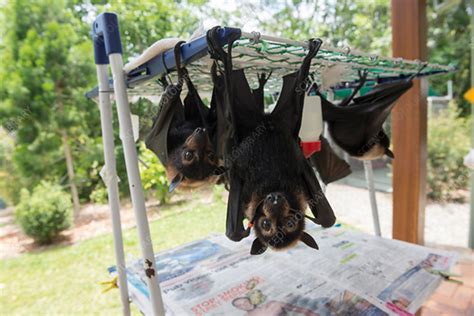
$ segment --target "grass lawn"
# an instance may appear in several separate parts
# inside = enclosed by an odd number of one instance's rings
[[[115,264],[115,259],[113,251],[113,241],[111,235],[104,235],[70,246],[60,246],[37,253],[24,254],[16,258],[0,261],[0,315],[17,315],[88,314],[118,315],[122,312],[118,290],[114,289],[104,294],[101,293],[102,287],[99,282],[111,279],[106,271],[108,267]],[[210,202],[205,204],[201,199],[196,198],[190,203],[168,206],[160,208],[161,218],[151,223],[151,230],[155,252],[169,248],[204,237],[213,232],[224,232],[225,222],[225,203],[217,197]],[[139,250],[138,239],[136,229],[130,229],[124,232],[124,239],[126,256],[139,257]],[[136,308],[133,314],[139,314]]]

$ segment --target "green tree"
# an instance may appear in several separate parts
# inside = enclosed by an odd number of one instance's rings
[[[210,12],[223,25],[252,28],[259,31],[273,35],[294,39],[303,40],[313,37],[321,37],[326,44],[337,47],[349,47],[384,56],[391,56],[391,18],[390,0],[287,0],[277,1],[265,0],[257,1],[237,0],[236,9],[224,11],[206,6],[202,9],[203,13]],[[452,79],[454,83],[454,91],[456,102],[464,115],[469,113],[469,105],[463,98],[463,94],[470,86],[469,68],[470,58],[470,51],[466,48],[470,46],[469,17],[467,7],[468,1],[463,1],[445,11],[440,11],[437,5],[443,1],[429,0],[427,5],[429,62],[457,65],[458,70],[451,74],[431,77],[429,81],[434,90],[441,94],[446,93],[446,81]]]
[[[453,91],[456,102],[461,110],[460,115],[465,116],[470,113],[470,104],[463,98],[463,94],[471,87],[470,76],[470,50],[468,49],[470,45],[470,17],[467,10],[468,1],[461,1],[459,4],[444,11],[439,10],[435,5],[436,1],[431,0],[428,9],[429,30],[428,37],[429,61],[442,64],[447,64],[451,63],[457,66],[457,71],[449,75],[437,76],[430,78],[430,84],[437,93],[442,94],[447,94],[447,88],[446,81],[450,79],[453,80]],[[441,1],[436,2],[441,3]]]
[[[177,36],[185,38],[191,33],[197,21],[186,6],[172,1],[112,1],[106,4],[94,2],[59,0],[10,0],[0,10],[0,82],[0,124],[5,132],[14,139],[14,147],[2,153],[2,159],[8,162],[0,166],[0,182],[8,185],[8,191],[1,186],[0,194],[9,195],[14,202],[18,201],[20,188],[25,187],[31,190],[43,179],[69,186],[73,190],[73,195],[87,201],[95,188],[102,188],[99,172],[103,164],[102,143],[98,108],[95,103],[84,98],[84,93],[97,84],[90,35],[90,26],[96,15],[104,10],[118,13],[124,49],[124,60],[139,53],[153,42],[164,37]],[[122,149],[118,136],[118,127],[115,119],[114,124],[117,142],[118,172],[121,179],[120,186],[122,192],[128,193]],[[133,106],[134,111],[146,117],[146,108],[140,103]]]
[[[80,23],[73,16],[65,1],[56,0],[34,1],[18,1],[9,1],[3,12],[7,18],[5,45],[2,50],[2,78],[5,83],[1,90],[2,100],[0,108],[4,128],[10,133],[15,133],[16,143],[13,158],[23,179],[28,179],[27,187],[35,186],[41,179],[59,179],[66,174],[74,203],[74,215],[78,216],[79,206],[79,196],[75,180],[74,161],[71,146],[71,136],[75,136],[83,115],[76,106],[81,103],[78,89],[86,87],[92,78],[92,58],[87,58],[91,45],[77,35],[74,27]]]

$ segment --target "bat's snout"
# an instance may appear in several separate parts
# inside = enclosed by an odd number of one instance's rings
[[[275,192],[268,194],[265,198],[264,204],[264,208],[267,212],[268,213],[272,213],[276,215],[283,212],[288,204],[286,198],[280,193],[273,193]]]
[[[196,147],[200,149],[205,147],[208,145],[209,141],[208,132],[206,128],[199,127],[194,130],[194,131],[189,137],[185,143],[192,147]]]
[[[194,134],[198,135],[203,134],[207,134],[207,132],[206,128],[199,127],[194,130]]]
[[[280,203],[284,198],[281,194],[277,193],[271,193],[266,196],[266,202],[272,204],[272,205],[276,205]]]

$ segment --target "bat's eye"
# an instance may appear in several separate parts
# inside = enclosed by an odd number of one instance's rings
[[[292,217],[287,217],[285,220],[285,225],[286,227],[291,229],[292,228],[296,225],[295,224]]]
[[[194,155],[192,151],[187,151],[186,153],[185,151],[184,158],[187,161],[191,161],[193,159]]]
[[[261,226],[265,231],[269,231],[270,230],[272,225],[271,226],[271,221],[268,219],[264,219],[262,222]]]
[[[209,152],[208,155],[208,159],[212,161],[215,159],[215,154],[213,152]]]

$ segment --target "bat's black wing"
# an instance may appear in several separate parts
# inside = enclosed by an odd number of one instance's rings
[[[237,142],[239,143],[252,134],[252,133],[258,126],[263,121],[264,113],[258,104],[246,78],[243,68],[236,70],[232,70],[230,74],[230,78],[232,86],[232,90],[236,92],[232,96],[232,100],[228,103],[231,109],[231,112],[234,119],[234,124],[233,124]]]
[[[227,204],[226,227],[226,236],[230,239],[234,241],[239,241],[246,237],[248,237],[250,233],[250,229],[245,229],[243,225],[244,218],[245,218],[242,205],[242,191],[244,183],[243,182],[238,175],[235,175],[230,172],[229,179],[229,195]]]
[[[243,111],[249,110],[263,115],[258,109],[253,95],[244,76],[242,71],[232,69],[231,52],[233,42],[240,37],[240,33],[236,33],[228,40],[226,53],[219,42],[217,34],[219,27],[215,27],[207,32],[207,39],[210,55],[215,61],[211,70],[211,74],[214,82],[213,94],[211,102],[210,117],[216,120],[213,127],[218,156],[224,159],[224,164],[227,170],[226,175],[229,192],[229,196],[227,206],[226,229],[226,236],[233,241],[239,241],[248,236],[250,231],[243,226],[244,214],[242,207],[242,189],[245,184],[238,174],[233,174],[231,166],[235,158],[232,151],[248,131],[246,131],[236,122],[242,121]],[[249,102],[247,107],[236,110],[233,105],[236,99],[239,102]],[[246,84],[247,89],[238,90],[234,95],[234,87],[240,88]],[[218,72],[219,62],[223,63],[223,71]],[[250,122],[246,122],[249,127],[254,126]]]
[[[226,122],[221,109],[218,109],[218,105],[223,103],[224,94],[218,92],[223,88],[223,81],[221,77],[217,75],[216,70],[216,65],[214,63],[211,69],[211,73],[213,81],[213,89],[210,104],[210,108],[207,123],[209,127],[211,140],[216,153],[219,158],[223,158],[223,144],[228,137],[224,137],[224,130],[229,122]]]
[[[184,80],[188,89],[187,94],[184,100],[184,117],[186,121],[190,121],[194,122],[199,126],[206,127],[208,119],[209,112],[209,108],[206,107],[202,101],[192,81],[186,68],[181,66],[181,53],[180,48],[184,41],[180,41],[175,45],[174,49],[174,53],[176,65],[176,69],[178,76],[178,81],[181,86]]]
[[[360,97],[354,98],[351,103],[345,106],[339,106],[332,103],[327,100],[322,96],[322,105],[323,119],[328,123],[329,131],[335,143],[352,156],[357,157],[362,157],[366,153],[376,144],[381,144],[388,149],[389,143],[388,137],[383,131],[383,124],[390,113],[395,103],[412,85],[412,78],[407,78],[393,83],[381,84],[365,95]]]
[[[306,186],[307,193],[309,197],[308,204],[311,210],[314,217],[313,221],[318,224],[324,227],[330,227],[335,224],[336,218],[331,206],[326,198],[324,193],[309,162],[306,159],[303,165],[303,180]]]
[[[180,96],[182,89],[182,80],[178,80],[177,84],[171,84],[167,85],[163,94],[160,100],[158,112],[153,121],[152,127],[145,139],[145,143],[147,148],[155,153],[163,165],[166,165],[168,161],[168,143],[167,145],[168,132],[172,124],[176,122],[182,121],[185,119],[184,108]]]
[[[197,91],[191,81],[185,68],[181,67],[181,62],[180,47],[185,42],[181,41],[175,45],[174,50],[178,76],[178,80],[177,84],[173,84],[167,85],[163,94],[160,100],[159,109],[158,113],[154,119],[152,127],[145,139],[146,147],[155,153],[163,164],[166,165],[168,160],[168,133],[172,125],[177,122],[188,121],[192,121],[196,122],[198,126],[204,126],[208,121],[209,109],[203,103]],[[185,81],[188,87],[188,91],[183,104],[181,100],[181,96],[182,86]]]
[[[322,136],[320,137],[321,143],[321,150],[313,154],[309,159],[312,165],[318,172],[320,176],[322,181],[326,184],[342,179],[351,174],[351,169],[349,164],[338,156],[331,147],[328,141]]]
[[[258,122],[263,116],[262,108],[264,103],[257,102],[256,99],[263,95],[263,84],[259,87],[262,93],[257,92],[258,96],[254,96],[242,69],[233,70],[231,54],[233,42],[240,37],[240,33],[236,32],[228,39],[227,48],[227,52],[223,49],[218,39],[218,33],[219,27],[215,27],[208,31],[207,36],[209,51],[212,58],[216,60],[211,71],[214,82],[214,88],[213,93],[216,101],[214,105],[217,110],[217,114],[222,113],[216,116],[219,122],[219,117],[223,117],[227,126],[223,129],[229,130],[228,136],[226,137],[225,142],[231,141],[237,144],[253,130],[257,127]],[[219,66],[223,64],[223,69]],[[216,70],[219,68],[220,72]],[[216,82],[218,86],[216,89]]]
[[[184,100],[184,109],[185,119],[191,121],[196,121],[202,126],[207,127],[208,121],[209,112],[209,108],[205,106],[197,91],[195,87],[187,75],[185,80],[188,88],[188,92]]]
[[[316,55],[323,42],[319,39],[309,41],[309,52],[305,57],[299,70],[295,73],[289,74],[283,78],[283,87],[275,108],[271,115],[272,119],[280,126],[290,131],[295,141],[299,144],[299,133],[302,121],[303,107],[311,61]],[[308,197],[308,204],[313,214],[315,222],[325,227],[329,227],[333,225],[336,219],[333,211],[323,192],[309,161],[304,158],[302,151],[299,148],[295,154],[298,158],[296,162],[301,164],[302,174],[300,175]]]
[[[315,57],[322,44],[322,40],[318,39],[309,41],[309,49],[308,53],[303,60],[302,64],[297,72],[289,74],[283,77],[283,86],[278,100],[274,109],[271,114],[271,117],[290,130],[295,140],[298,140],[298,136],[301,125],[305,93],[306,93],[308,77],[312,59]]]
[[[353,103],[349,105],[349,108],[360,110],[361,113],[366,113],[368,118],[368,133],[372,134],[376,134],[381,128],[394,106],[396,101],[407,91],[413,86],[412,79],[405,79],[398,82],[378,85],[371,91],[365,95],[360,97],[354,98]]]
[[[207,124],[207,118],[209,114],[209,108],[205,106],[196,90],[191,82],[188,86],[192,86],[192,90],[188,89],[188,93],[184,100],[184,108],[185,120],[190,121],[196,121],[200,123],[199,125],[204,126]]]

